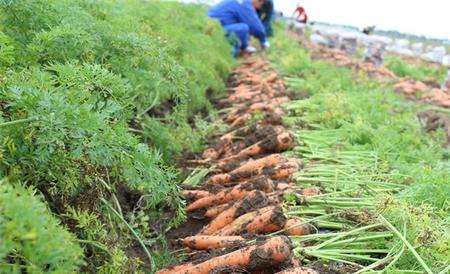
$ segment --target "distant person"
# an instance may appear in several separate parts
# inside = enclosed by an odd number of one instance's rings
[[[257,9],[257,13],[259,17],[262,22],[266,32],[266,35],[269,37],[273,36],[272,19],[273,21],[274,15],[274,5],[273,0],[265,0],[264,4],[260,7],[262,8]]]
[[[375,29],[375,26],[369,26],[365,27],[362,31],[364,34],[369,35],[373,33]]]
[[[293,16],[297,22],[306,24],[308,20],[308,17],[305,10],[300,4],[301,3],[297,3],[297,6],[293,14]]]
[[[264,27],[256,12],[256,9],[261,9],[266,0],[223,0],[211,8],[207,14],[208,16],[217,20],[220,22],[232,44],[235,48],[233,53],[233,57],[237,57],[241,51],[248,53],[254,52],[257,50],[249,45],[250,39],[250,35],[252,35],[258,39],[262,48],[269,48],[269,42],[267,41],[266,32]]]

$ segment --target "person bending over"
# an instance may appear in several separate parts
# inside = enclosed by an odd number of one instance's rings
[[[262,48],[267,48],[269,45],[264,27],[256,12],[256,9],[260,9],[266,0],[222,0],[208,11],[207,15],[212,18],[218,20],[221,24],[225,31],[234,48],[233,56],[237,57],[240,51],[253,52],[256,50],[249,45],[250,35],[252,35],[258,39]]]
[[[259,17],[262,22],[266,32],[267,37],[272,37],[273,35],[272,22],[274,15],[274,5],[273,0],[265,0],[264,4],[262,5],[260,9],[257,9],[257,13]]]

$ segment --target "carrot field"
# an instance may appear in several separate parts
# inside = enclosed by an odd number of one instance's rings
[[[406,81],[413,87],[428,77],[442,78],[444,68],[412,65],[392,56],[383,68],[342,57],[343,53],[316,47],[279,24],[269,50],[235,60],[230,56],[231,50],[218,23],[205,17],[205,6],[162,1],[121,0],[18,0],[0,2],[0,273],[337,273],[413,273],[442,274],[450,272],[450,150],[450,110],[434,97],[405,92]]]

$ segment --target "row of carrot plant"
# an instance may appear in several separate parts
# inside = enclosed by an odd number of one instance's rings
[[[182,205],[177,184],[180,173],[169,163],[186,148],[201,149],[204,136],[216,126],[206,124],[197,113],[207,113],[211,108],[208,97],[224,90],[224,80],[231,67],[230,49],[218,24],[204,16],[204,7],[169,2],[134,0],[129,1],[113,0],[18,0],[0,2],[0,273],[71,273],[75,272],[106,273],[137,273],[156,268],[165,246],[151,249],[167,228],[183,219]],[[165,214],[167,207],[176,212],[171,217]]]

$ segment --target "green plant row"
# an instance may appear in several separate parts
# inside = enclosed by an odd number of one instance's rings
[[[441,84],[445,81],[447,74],[447,70],[445,66],[438,64],[431,64],[429,63],[416,61],[417,63],[408,62],[397,56],[393,55],[387,55],[384,65],[398,76],[401,77],[410,77],[418,80],[425,81],[433,79],[439,84]]]
[[[11,1],[0,1],[0,177],[8,181],[7,191],[16,191],[21,200],[40,200],[39,212],[27,207],[25,203],[16,209],[24,214],[14,214],[14,209],[0,202],[0,221],[0,243],[8,247],[0,253],[0,269],[26,269],[28,273],[64,273],[77,272],[100,273],[136,273],[153,270],[163,261],[154,258],[171,259],[155,251],[165,250],[159,241],[163,231],[184,219],[178,186],[179,174],[170,164],[184,149],[201,149],[206,134],[217,124],[207,125],[197,113],[207,114],[211,108],[208,97],[221,92],[232,62],[230,48],[218,23],[207,18],[203,7],[172,2],[133,0],[25,0]],[[33,234],[33,241],[23,241],[18,237],[4,236],[15,230]],[[28,251],[32,249],[53,250],[39,256]],[[156,242],[160,246],[151,251]],[[25,229],[21,222],[28,222]]]
[[[432,271],[439,274],[448,264],[450,241],[448,232],[449,210],[448,197],[450,193],[448,155],[442,145],[446,140],[442,130],[430,136],[422,132],[416,112],[419,107],[395,94],[391,85],[374,82],[365,75],[334,66],[331,62],[312,60],[308,52],[286,35],[276,35],[269,57],[274,67],[284,75],[289,88],[295,91],[308,94],[308,98],[291,102],[286,105],[290,112],[284,119],[295,130],[300,145],[290,154],[299,155],[306,160],[305,172],[296,175],[300,186],[312,184],[326,190],[324,194],[305,206],[299,205],[292,207],[287,214],[311,218],[324,218],[325,227],[333,227],[347,231],[354,231],[345,227],[353,222],[340,222],[338,216],[330,216],[334,209],[358,211],[359,207],[369,209],[375,217],[371,221],[389,229],[395,235],[385,240],[372,251],[375,255],[381,247],[385,255],[372,257],[366,254],[370,246],[356,240],[357,248],[347,245],[347,240],[333,234],[325,243],[319,239],[307,239],[311,247],[306,247],[300,242],[296,252],[309,258],[316,257],[326,263],[331,261],[374,262],[371,266],[364,264],[366,270],[381,273],[384,265],[387,273],[399,273],[404,270],[413,271]],[[355,226],[361,225],[365,219],[358,218]],[[387,221],[376,217],[377,213],[385,217]],[[333,242],[336,246],[327,247]],[[366,251],[358,250],[362,246]]]

